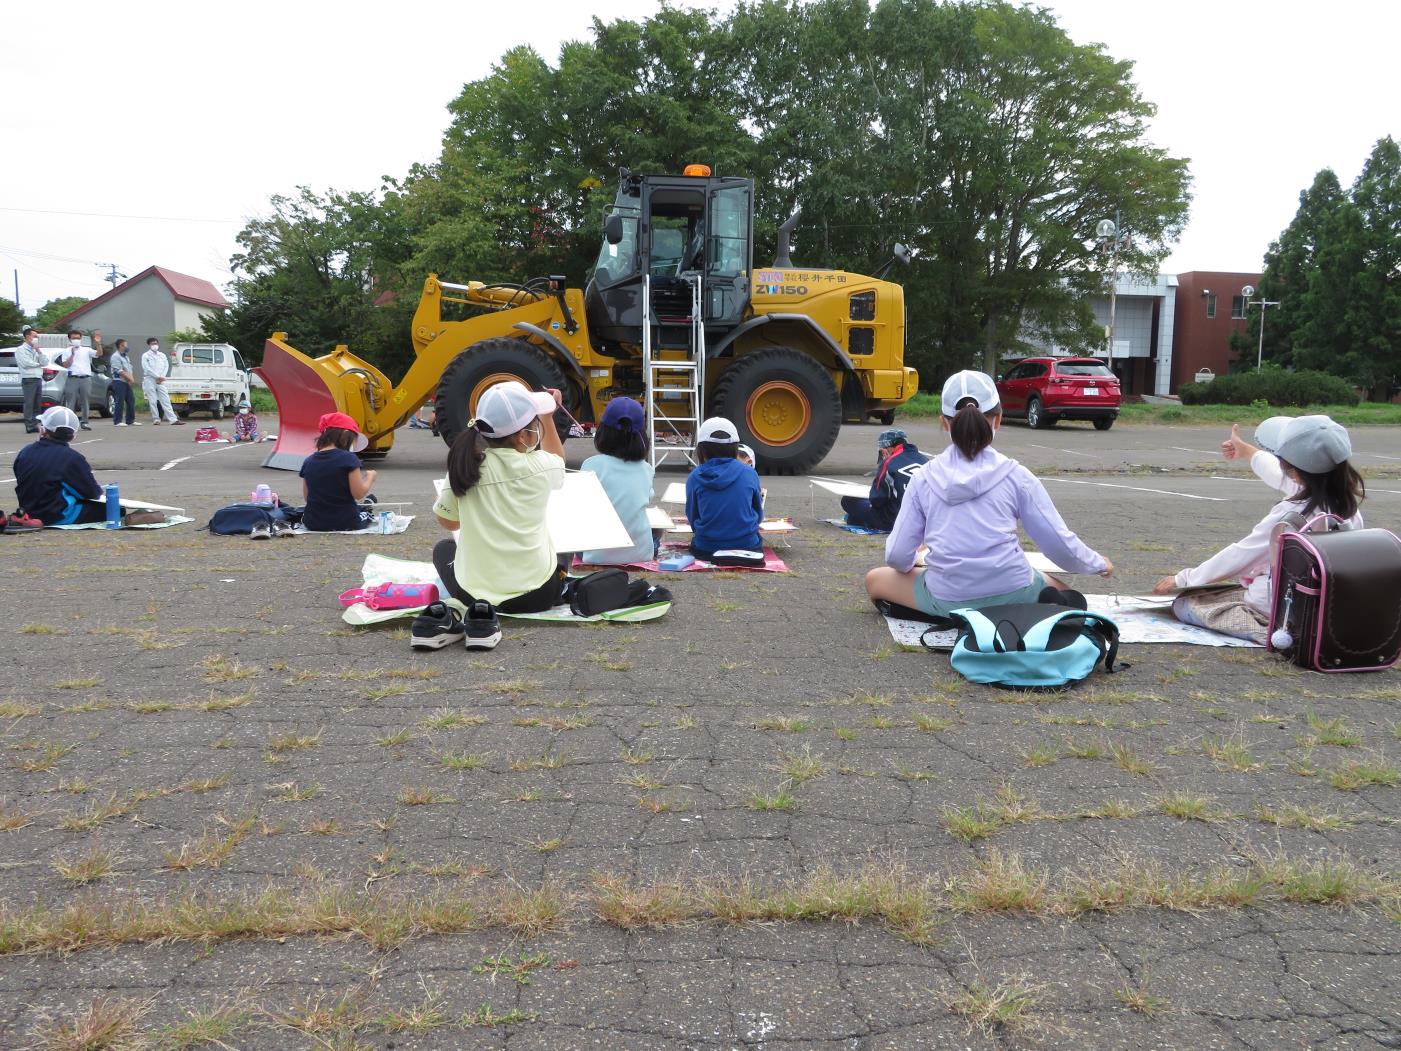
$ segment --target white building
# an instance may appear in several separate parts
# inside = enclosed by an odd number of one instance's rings
[[[1176,275],[1158,275],[1156,279],[1145,281],[1130,275],[1120,275],[1115,287],[1115,314],[1113,370],[1119,376],[1124,395],[1154,394],[1167,395],[1171,386],[1175,305],[1178,281]],[[1109,324],[1110,299],[1107,292],[1090,300],[1090,306],[1099,325],[1105,328]],[[1024,339],[1032,355],[1071,353],[1069,349],[1034,338]],[[1096,355],[1108,359],[1108,344]]]

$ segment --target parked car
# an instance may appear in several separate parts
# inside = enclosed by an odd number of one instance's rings
[[[40,350],[49,361],[49,367],[44,370],[40,399],[42,409],[61,403],[63,390],[66,383],[67,370],[56,363],[58,358],[66,351],[68,341],[64,338],[61,348],[45,344],[53,337],[41,336]],[[14,347],[0,350],[0,411],[20,412],[23,408],[22,388]],[[106,419],[115,413],[109,388],[110,384],[106,361],[95,361],[89,387],[89,398],[92,411]]]
[[[1097,430],[1109,430],[1119,413],[1121,404],[1120,382],[1102,360],[1091,358],[1066,358],[1039,357],[1024,359],[996,379],[1004,415],[1011,417],[1024,417],[1030,427],[1038,429],[1052,426],[1060,420],[1091,420]]]

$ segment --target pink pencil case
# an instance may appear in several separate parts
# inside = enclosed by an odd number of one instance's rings
[[[343,593],[339,597],[341,605],[346,607],[362,604],[375,611],[419,608],[440,600],[437,584],[402,584],[387,582],[368,588],[355,588]]]

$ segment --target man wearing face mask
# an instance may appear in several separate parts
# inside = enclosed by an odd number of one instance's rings
[[[89,398],[94,352],[92,348],[82,346],[82,332],[75,330],[68,332],[69,348],[60,358],[58,362],[68,370],[62,398],[62,405],[72,410],[79,416],[81,430],[91,430],[89,423]]]
[[[23,342],[15,350],[16,362],[21,383],[23,415],[26,433],[35,433],[38,429],[38,419],[43,381],[43,371],[47,363],[46,358],[39,348],[39,332],[27,325],[23,332]]]
[[[147,340],[147,350],[143,353],[141,361],[143,391],[152,415],[153,425],[160,425],[162,421],[162,409],[168,421],[174,425],[183,425],[183,421],[177,418],[165,385],[170,369],[170,360],[161,352],[159,342],[154,336]]]

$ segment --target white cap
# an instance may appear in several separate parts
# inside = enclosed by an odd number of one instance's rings
[[[740,443],[737,447],[736,453],[737,457],[741,455],[748,457],[752,465],[757,463],[755,455],[752,448],[746,444]]]
[[[1267,419],[1256,428],[1255,437],[1260,447],[1276,455],[1297,469],[1313,474],[1325,474],[1349,459],[1352,453],[1349,435],[1344,427],[1325,415],[1306,415],[1298,417],[1275,416]]]
[[[739,444],[739,437],[735,425],[727,419],[722,417],[712,417],[705,420],[700,427],[697,437],[697,443],[710,442],[720,444]]]
[[[59,429],[66,428],[75,433],[79,426],[79,420],[76,414],[69,408],[62,406],[53,406],[37,417],[37,424],[46,431],[51,433]]]
[[[941,402],[942,414],[947,417],[956,416],[959,402],[971,397],[976,400],[978,409],[984,413],[990,412],[1000,407],[1000,400],[994,380],[985,373],[969,370],[964,370],[949,377],[942,389]]]
[[[542,415],[551,415],[558,409],[553,396],[545,392],[531,392],[521,381],[511,380],[495,384],[486,390],[478,400],[475,419],[478,430],[488,437],[501,438],[518,432]]]

